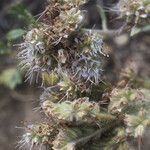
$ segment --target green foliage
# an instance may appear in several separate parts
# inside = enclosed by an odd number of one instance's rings
[[[12,7],[11,8],[9,11],[9,13],[17,19],[20,20],[24,21],[28,24],[34,23],[35,21],[35,20],[32,14],[31,13],[23,4],[19,3],[20,4],[15,5]]]
[[[52,86],[57,84],[59,80],[59,79],[58,75],[54,72],[50,73],[52,74],[44,73],[42,74],[42,78],[45,84]]]
[[[0,42],[0,55],[2,55],[7,54],[9,58],[9,56],[13,55],[14,51],[11,49],[15,49],[14,48],[12,45],[15,41],[21,38],[26,32],[26,30],[18,28],[14,28],[9,31],[6,34],[2,39]],[[20,21],[25,25],[27,25],[35,22],[35,20],[33,16],[29,10],[22,4],[20,2],[18,3],[13,3],[13,5],[10,5],[9,9],[5,12],[11,16],[9,17],[13,17],[17,20],[15,22],[16,24]],[[17,85],[21,84],[22,82],[22,74],[14,67],[15,68],[11,68],[3,70],[0,75],[0,84],[2,84],[6,86],[11,89],[15,89]]]
[[[17,69],[13,68],[11,68],[4,70],[0,75],[0,84],[2,84],[6,86],[11,89],[15,89],[15,88],[17,85],[22,83],[22,78],[20,73]]]
[[[23,36],[26,32],[25,30],[21,29],[16,29],[9,31],[6,36],[6,38],[10,41],[15,40]]]
[[[11,51],[10,50],[6,45],[4,42],[0,41],[0,55],[6,54],[10,54]]]
[[[16,22],[16,23],[20,21],[24,22],[22,23],[28,25],[35,22],[35,20],[33,16],[29,10],[22,4],[19,2],[20,3],[15,3],[9,7],[8,12],[7,10],[6,14],[10,14],[10,17],[15,17],[17,19]],[[26,32],[26,30],[18,28],[14,29],[13,29],[9,31],[8,32],[8,33],[4,36],[2,41],[0,41],[0,54],[12,54],[11,51],[12,53],[11,49],[12,45],[10,44],[13,44],[8,42],[13,41],[14,41],[22,37]]]

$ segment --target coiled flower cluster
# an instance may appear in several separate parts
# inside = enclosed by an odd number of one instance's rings
[[[72,1],[71,3],[64,1],[51,1],[49,6],[47,8],[46,12],[46,16],[47,21],[50,21],[50,25],[46,24],[41,24],[39,28],[35,28],[28,32],[25,38],[25,42],[19,45],[22,50],[19,54],[19,58],[21,59],[21,67],[27,69],[27,79],[33,80],[32,79],[35,74],[37,78],[43,73],[50,73],[54,71],[61,70],[67,71],[70,76],[74,76],[81,80],[85,81],[89,81],[97,84],[101,75],[102,69],[102,64],[98,60],[102,59],[102,43],[103,45],[102,38],[99,34],[89,31],[83,31],[81,28],[82,21],[84,16],[81,10],[79,10],[79,5],[82,4],[80,1]]]
[[[53,126],[49,124],[43,123],[36,125],[28,125],[27,129],[26,127],[26,132],[23,136],[21,143],[20,141],[21,146],[24,146],[24,144],[30,144],[28,145],[32,147],[31,148],[34,146],[46,145],[47,144],[52,145],[52,141],[54,140],[53,138],[58,134],[57,125]]]
[[[109,122],[111,122],[115,120],[115,117],[107,114],[105,111],[102,111],[97,103],[93,102],[89,102],[89,99],[86,97],[82,98],[80,98],[72,102],[66,101],[61,103],[55,104],[48,100],[43,103],[42,106],[43,109],[46,114],[53,117],[53,119],[56,119],[56,122],[64,122],[69,123],[73,122],[77,124],[77,125],[81,125],[85,123],[88,124],[92,125],[92,124],[94,121],[101,126],[104,125],[105,125]]]

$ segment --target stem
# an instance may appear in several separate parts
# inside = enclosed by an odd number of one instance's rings
[[[83,145],[93,138],[96,137],[100,137],[102,133],[102,129],[100,129],[90,135],[87,136],[73,142],[75,146],[76,145]]]
[[[102,30],[96,29],[92,29],[93,32],[96,32],[100,34],[104,37],[111,37],[115,36],[119,34],[121,29],[113,30]],[[87,29],[81,29],[84,31],[90,31]]]
[[[71,143],[75,146],[81,146],[85,144],[90,141],[90,140],[94,138],[98,138],[99,137],[100,138],[103,133],[112,128],[115,126],[117,126],[119,122],[117,121],[110,123],[111,124],[107,126],[109,127],[107,127],[99,129],[93,133],[85,137],[83,137],[79,139],[72,142]]]
[[[107,19],[103,8],[99,5],[97,5],[98,10],[102,20],[102,29],[104,30],[108,30],[107,25]]]

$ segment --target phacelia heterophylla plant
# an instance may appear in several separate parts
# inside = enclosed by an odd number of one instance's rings
[[[104,62],[105,54],[102,52],[105,50],[103,37],[97,30],[87,29],[83,29],[83,21],[85,18],[85,10],[80,10],[80,6],[86,3],[86,0],[50,0],[49,4],[46,9],[42,14],[43,20],[37,27],[30,30],[24,38],[24,42],[20,46],[21,51],[18,55],[21,60],[20,64],[21,68],[27,70],[26,79],[31,81],[36,78],[37,83],[40,77],[41,78],[44,91],[40,98],[41,102],[41,108],[46,115],[49,121],[33,125],[26,126],[26,132],[20,142],[22,148],[25,144],[29,145],[30,149],[35,146],[40,149],[41,147],[45,146],[49,149],[58,150],[102,150],[128,150],[129,149],[128,137],[136,138],[138,141],[140,150],[141,140],[146,130],[150,125],[150,120],[148,116],[150,101],[149,89],[143,88],[139,89],[133,88],[132,75],[125,79],[129,85],[122,88],[112,87],[108,96],[109,101],[105,104],[105,100],[98,92],[102,92],[106,95],[101,83],[103,70],[102,67]],[[146,26],[149,18],[150,5],[150,1],[146,0],[137,0],[133,1],[127,0],[121,0],[111,9],[116,8],[122,12],[120,17],[136,21],[130,28],[141,23],[143,18]],[[100,95],[99,99],[94,99],[95,95]],[[127,75],[129,72],[123,73]],[[101,105],[104,101],[105,105]],[[125,78],[123,75],[121,79]]]

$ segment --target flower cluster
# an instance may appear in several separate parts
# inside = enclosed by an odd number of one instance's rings
[[[39,77],[42,79],[43,94],[40,97],[41,110],[46,114],[48,123],[44,123],[28,126],[21,142],[22,144],[27,143],[32,148],[33,146],[48,145],[50,149],[57,150],[66,150],[85,149],[89,150],[100,149],[121,149],[128,150],[127,136],[142,137],[146,128],[149,127],[150,119],[146,116],[149,109],[150,100],[149,90],[144,87],[141,89],[134,89],[131,85],[135,79],[131,79],[134,73],[128,70],[122,73],[121,76],[125,81],[126,87],[119,88],[109,87],[106,95],[103,85],[108,86],[104,83],[100,84],[103,65],[103,56],[107,56],[103,52],[104,47],[103,38],[97,30],[87,29],[83,29],[82,23],[84,18],[84,10],[79,10],[80,6],[86,3],[86,0],[50,0],[49,4],[40,18],[43,20],[37,27],[30,30],[24,38],[24,42],[19,46],[21,51],[18,55],[21,60],[20,66],[27,71],[26,76],[31,82],[35,76],[37,82]],[[129,18],[135,17],[136,24],[139,23],[139,18],[148,18],[149,8],[149,2],[146,0],[139,1],[141,0],[130,1],[120,0],[118,4],[123,17],[125,16]],[[106,135],[105,137],[101,138],[101,135]],[[104,104],[107,100],[108,104]],[[134,115],[139,114],[138,117]],[[126,85],[130,82],[130,85]],[[102,96],[103,92],[105,96]]]
[[[35,73],[37,76],[37,78],[43,73],[50,73],[61,69],[66,71],[71,76],[76,76],[80,80],[86,81],[98,84],[102,71],[102,62],[98,61],[101,59],[102,61],[102,44],[103,46],[102,37],[98,33],[90,31],[83,31],[81,28],[81,23],[84,17],[81,10],[79,10],[80,1],[72,1],[72,4],[65,1],[59,2],[61,1],[52,1],[46,10],[46,20],[48,20],[44,22],[50,21],[50,25],[48,24],[40,24],[39,28],[35,28],[28,32],[25,38],[25,42],[19,45],[22,50],[19,54],[19,58],[21,59],[21,67],[27,69],[27,75],[26,73],[27,79],[33,80],[32,79]],[[53,18],[51,13],[56,13],[57,15],[53,14]]]
[[[143,110],[139,111],[138,115],[126,115],[125,118],[125,122],[127,126],[127,130],[126,128],[127,133],[131,136],[134,136],[135,138],[142,137],[144,135],[145,131],[147,128],[148,127],[150,127],[150,120],[147,113]]]
[[[147,102],[147,104],[149,103],[148,99],[150,98],[144,96],[147,95],[148,95],[149,90],[143,89],[139,90],[127,88],[122,88],[124,89],[113,89],[113,90],[111,94],[109,108],[110,111],[115,113],[118,112],[124,112],[128,111],[129,112],[136,111],[137,106],[138,108],[144,106]]]
[[[67,101],[60,103],[55,104],[48,100],[43,103],[42,107],[44,111],[48,116],[52,116],[54,120],[55,118],[56,120],[56,122],[65,122],[70,124],[73,123],[79,125],[87,124],[91,124],[91,126],[94,121],[95,123],[96,124],[102,126],[115,120],[115,117],[111,115],[106,113],[105,111],[101,110],[100,106],[97,103],[93,102],[89,102],[88,98],[84,97],[86,98],[82,98],[75,100],[72,102]]]
[[[133,0],[135,1],[131,0],[121,0],[120,2],[119,0],[118,7],[120,11],[122,16],[126,16],[128,21],[133,21],[133,17],[134,19],[134,23],[136,24],[140,24],[142,23],[144,19],[148,19],[149,18],[150,8],[150,4],[149,0]]]
[[[60,102],[64,100],[68,100],[71,101],[77,98],[79,93],[80,94],[81,94],[85,92],[88,92],[89,88],[84,83],[79,81],[75,78],[70,76],[66,73],[62,73],[61,71],[59,75],[54,73],[48,74],[44,74],[43,77],[47,84],[48,82],[49,87],[46,88],[44,92],[41,96],[41,100],[42,102],[47,100],[51,100],[53,102]]]
[[[30,125],[27,127],[26,128],[26,133],[23,135],[22,140],[20,143],[22,144],[21,146],[25,145],[23,144],[27,144],[32,148],[34,146],[45,145],[47,144],[52,145],[52,141],[54,140],[54,137],[58,134],[57,125],[53,126],[55,125],[46,124],[42,123],[41,124],[35,125]]]

